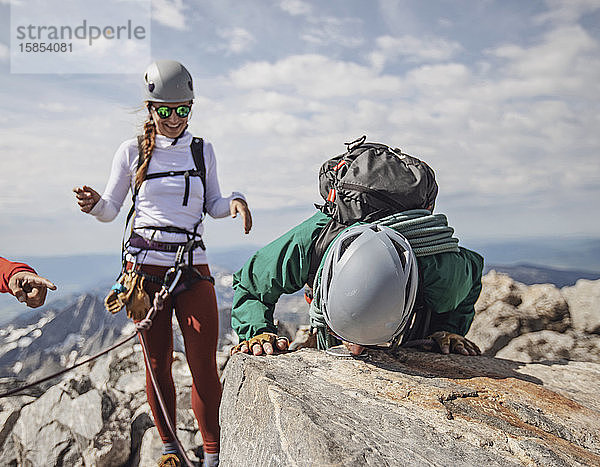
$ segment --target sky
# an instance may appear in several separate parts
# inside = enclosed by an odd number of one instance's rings
[[[599,237],[600,225],[600,0],[327,0],[152,0],[150,59],[180,60],[193,74],[196,97],[189,130],[214,144],[222,193],[244,192],[252,210],[256,227],[245,237],[240,219],[207,220],[205,239],[209,248],[266,244],[314,212],[319,201],[317,173],[323,161],[344,151],[344,143],[364,135],[425,160],[434,170],[440,187],[436,210],[447,215],[459,238],[468,240],[551,237]],[[10,1],[0,0],[0,255],[7,257],[118,252],[128,204],[110,225],[79,212],[71,188],[87,184],[102,192],[108,178],[112,158],[121,141],[136,136],[146,115],[141,111],[143,67],[132,71],[127,66],[109,73],[10,74]],[[101,15],[104,2],[85,2],[87,18]]]

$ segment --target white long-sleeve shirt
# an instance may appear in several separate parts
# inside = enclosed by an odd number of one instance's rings
[[[144,180],[135,201],[135,213],[133,224],[136,233],[148,239],[164,242],[186,242],[185,234],[165,232],[142,228],[146,226],[175,226],[191,231],[203,214],[204,192],[200,176],[189,177],[190,189],[187,206],[183,206],[185,183],[185,177],[181,175]],[[112,164],[111,173],[104,192],[90,213],[102,222],[112,221],[118,214],[130,188],[133,192],[138,164],[138,152],[137,139],[131,139],[122,143],[115,153]],[[190,146],[193,136],[186,130],[173,146],[173,139],[160,135],[156,135],[154,148],[147,173],[191,170],[196,168],[193,159]],[[212,145],[204,140],[204,158],[206,169],[206,208],[209,215],[214,218],[222,218],[230,214],[230,204],[233,199],[245,199],[242,194],[235,192],[228,197],[222,197],[217,177],[216,160]],[[173,266],[175,253],[146,250],[137,255],[137,263],[154,265]],[[200,247],[194,251],[194,264],[207,264],[206,254]],[[201,235],[204,229],[202,222],[196,231]],[[138,250],[131,248],[132,253]]]

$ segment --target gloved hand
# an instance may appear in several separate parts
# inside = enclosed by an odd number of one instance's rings
[[[440,352],[443,354],[455,353],[465,355],[480,355],[481,352],[477,345],[463,336],[445,331],[438,331],[427,337],[433,339],[439,348]]]
[[[272,333],[262,333],[246,341],[242,341],[236,346],[232,348],[231,353],[232,355],[236,353],[250,353],[250,349],[254,355],[262,355],[263,352],[269,355],[274,354],[274,344],[278,350],[283,351],[287,350],[289,346],[289,342],[287,338],[282,336],[278,336]]]
[[[118,312],[122,309],[125,304],[121,299],[117,290],[112,289],[105,298],[104,302],[105,308],[108,312],[110,312],[114,314]]]

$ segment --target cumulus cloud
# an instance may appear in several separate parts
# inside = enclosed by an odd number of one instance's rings
[[[600,165],[582,162],[595,159],[600,140],[594,129],[600,122],[595,108],[598,102],[590,97],[600,95],[597,78],[600,74],[599,44],[581,26],[562,26],[551,27],[528,45],[509,42],[487,51],[489,62],[469,64],[452,61],[462,47],[453,41],[430,40],[436,47],[424,47],[417,61],[418,45],[399,53],[411,58],[414,65],[402,74],[387,74],[378,66],[369,66],[316,54],[291,56],[278,61],[248,63],[230,74],[231,84],[243,95],[254,95],[255,112],[248,115],[248,125],[242,120],[236,121],[238,131],[248,131],[246,140],[252,140],[254,132],[273,137],[273,148],[308,135],[314,146],[324,149],[317,154],[299,148],[291,154],[286,152],[286,159],[302,160],[315,170],[326,157],[340,151],[339,143],[367,132],[372,139],[399,145],[409,152],[424,158],[439,172],[444,194],[455,203],[466,203],[494,208],[527,199],[529,203],[548,204],[555,196],[571,197],[563,192],[579,192],[578,186],[597,187],[600,180]],[[277,180],[286,179],[287,169],[273,164]],[[303,114],[297,104],[303,102],[320,104]],[[299,181],[303,192],[310,192],[315,180]],[[377,43],[377,50],[395,43],[386,39]],[[275,130],[275,122],[285,123]],[[286,190],[282,182],[280,194]],[[295,118],[285,119],[283,113]]]
[[[62,102],[58,102],[54,101],[54,102],[49,101],[47,102],[41,102],[38,104],[38,108],[43,111],[55,113],[62,113],[69,112],[77,110],[77,106],[73,105],[68,105]]]
[[[519,95],[523,96],[539,94],[551,95],[568,93],[583,96],[589,95],[590,89],[600,89],[597,78],[600,74],[600,43],[589,35],[580,25],[562,26],[548,31],[540,42],[529,47],[512,44],[504,45],[489,51],[491,55],[503,59],[504,63],[499,67],[505,78],[501,84],[505,88],[501,91],[506,95]]]
[[[185,13],[186,7],[184,4],[183,0],[152,0],[152,19],[161,24],[175,29],[182,30],[186,30],[186,18]]]
[[[282,0],[279,4],[280,8],[284,11],[293,16],[306,15],[310,14],[312,11],[312,6],[308,3],[304,1],[300,0]]]
[[[453,58],[462,48],[458,42],[452,41],[437,37],[417,37],[408,35],[398,36],[397,37],[388,35],[378,37],[376,41],[376,49],[370,54],[371,61],[376,68],[382,69],[387,62],[392,62],[400,58],[412,63],[433,62],[447,61]]]
[[[559,0],[546,0],[546,3],[549,8],[549,10],[537,16],[535,19],[538,23],[546,23],[546,22],[562,24],[572,24],[578,21],[585,14],[600,10],[600,5],[597,0],[571,0],[567,1]]]
[[[252,48],[256,41],[255,37],[250,32],[243,28],[239,27],[227,29],[221,29],[217,31],[218,35],[225,41],[221,48],[232,54],[239,54],[247,51]]]
[[[278,4],[282,10],[293,16],[303,17],[306,21],[306,25],[300,35],[301,39],[314,46],[321,46],[321,47],[334,45],[349,48],[355,48],[361,46],[364,42],[362,31],[363,22],[360,18],[342,17],[319,14],[315,12],[312,5],[302,0],[283,0]]]
[[[255,62],[249,63],[232,72],[230,76],[233,84],[242,89],[267,88],[271,87],[291,90],[305,96],[316,98],[327,98],[360,95],[375,93],[393,97],[402,91],[402,79],[389,75],[380,75],[370,68],[353,62],[336,60],[317,54],[301,55],[291,56],[274,63],[264,62]]]
[[[280,55],[270,60],[239,62],[221,74],[202,77],[203,95],[196,98],[195,111],[189,127],[193,133],[210,139],[216,150],[222,192],[236,190],[246,193],[253,210],[286,213],[320,200],[316,187],[318,170],[324,160],[345,150],[343,143],[366,133],[371,140],[392,144],[429,162],[436,172],[440,186],[440,209],[447,210],[457,231],[496,233],[544,233],[541,226],[550,225],[555,233],[568,233],[585,224],[588,233],[598,229],[597,207],[591,202],[600,195],[600,166],[597,155],[600,148],[599,95],[600,53],[598,40],[578,24],[547,20],[524,39],[494,44],[475,62],[463,61],[463,46],[471,57],[480,53],[471,43],[433,37],[389,36],[374,37],[372,50],[349,57],[329,51],[311,54]],[[11,155],[0,177],[5,195],[0,204],[0,214],[8,219],[20,212],[36,212],[36,199],[27,196],[39,186],[48,186],[45,198],[54,200],[48,210],[79,216],[66,187],[83,182],[102,188],[108,174],[112,152],[121,140],[132,136],[134,129],[125,110],[118,117],[113,106],[101,98],[84,102],[70,96],[50,95],[45,89],[36,97],[44,101],[33,132],[17,124],[31,121],[27,116],[2,121],[2,152]],[[290,217],[275,226],[261,227],[265,235],[253,241],[267,241],[296,221]],[[308,29],[310,11],[302,17],[298,37]],[[18,109],[17,102],[8,95],[1,105]],[[86,235],[103,233],[92,220]],[[461,216],[472,221],[465,230],[456,219]],[[368,54],[385,51],[381,62]],[[47,180],[50,169],[58,174],[56,180]],[[385,67],[393,61],[402,61],[402,67]],[[394,49],[400,39],[405,38],[400,51]],[[27,177],[19,180],[14,173],[27,173]],[[115,227],[117,245],[121,225]],[[68,111],[73,105],[84,110]],[[208,233],[218,231],[211,225]]]
[[[362,26],[362,20],[355,18],[339,18],[327,16],[321,17],[316,16],[314,17],[309,17],[310,26],[301,35],[302,39],[311,44],[321,46],[334,45],[349,48],[355,48],[360,46],[365,42],[361,32]]]

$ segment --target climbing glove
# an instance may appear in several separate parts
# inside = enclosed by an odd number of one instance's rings
[[[128,271],[122,275],[118,282],[109,293],[105,299],[105,308],[112,313],[116,313],[121,310],[124,305],[127,311],[127,316],[135,321],[144,319],[151,306],[150,299],[144,288],[145,277],[139,275],[132,271]]]
[[[480,355],[481,352],[477,345],[463,336],[445,331],[438,331],[427,337],[436,343],[441,353],[444,354],[455,353],[465,355]]]
[[[257,355],[263,354],[263,348],[265,344],[270,344],[273,350],[282,350],[287,349],[289,345],[288,339],[285,337],[280,337],[273,333],[263,333],[241,342],[239,344],[232,348],[231,353],[232,354],[240,352],[245,345],[247,352],[253,353],[253,347],[256,343],[259,345],[261,350]],[[279,341],[285,341],[285,348],[283,349],[279,346]]]

